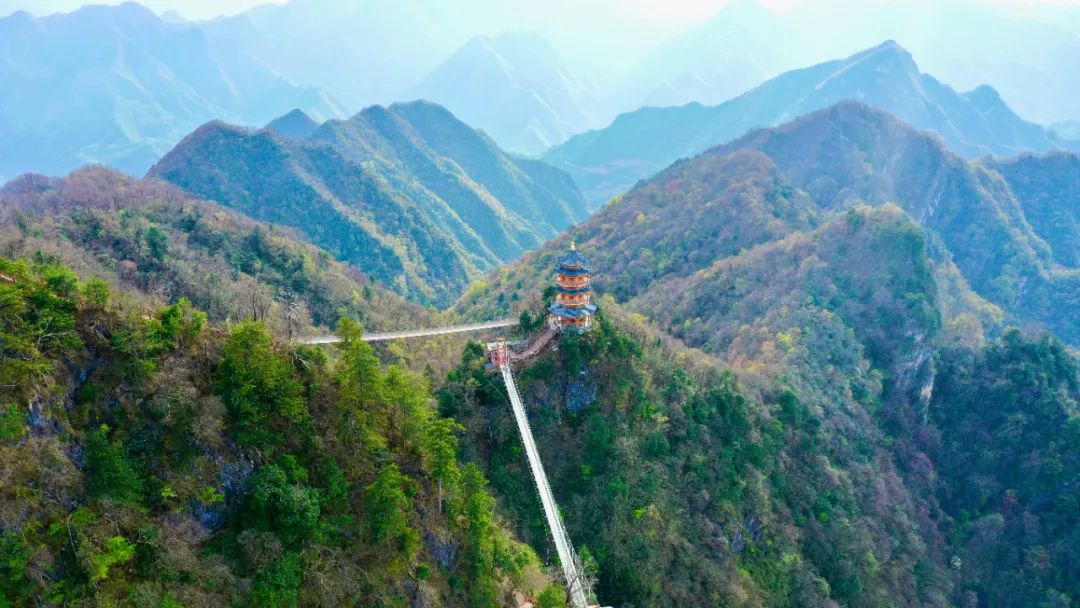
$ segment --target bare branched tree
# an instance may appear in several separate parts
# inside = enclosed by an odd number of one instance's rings
[[[297,310],[299,305],[299,299],[295,293],[286,289],[279,289],[275,299],[282,308],[287,330],[288,339],[292,342],[294,325],[296,321]]]

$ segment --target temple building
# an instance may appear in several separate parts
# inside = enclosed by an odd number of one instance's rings
[[[576,245],[572,243],[569,252],[558,258],[555,270],[555,279],[556,293],[555,300],[549,308],[551,322],[559,328],[574,328],[582,331],[591,327],[597,307],[591,300],[591,270],[585,257],[576,250]]]

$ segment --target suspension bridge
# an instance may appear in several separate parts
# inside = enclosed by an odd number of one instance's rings
[[[554,324],[545,324],[543,331],[522,350],[513,352],[504,339],[486,345],[493,365],[501,373],[509,398],[531,471],[554,542],[568,590],[571,608],[590,608],[588,582],[583,575],[582,564],[571,543],[545,472],[511,368],[511,363],[524,361],[540,353],[558,333],[558,327]],[[514,327],[520,323],[515,319],[500,319],[487,322],[423,329],[367,333],[363,336],[363,341],[376,342],[471,332]],[[341,339],[334,334],[303,339],[301,343],[312,345],[337,343]]]
[[[524,445],[528,461],[555,544],[573,608],[587,608],[588,604],[586,586],[587,582],[582,575],[582,565],[570,541],[566,531],[538,452],[523,404],[517,389],[511,369],[511,353],[505,341],[498,341],[487,346],[493,363],[500,372],[509,395],[517,426]],[[545,343],[550,340],[550,334]]]
[[[519,325],[518,319],[505,318],[491,321],[469,324],[410,330],[364,333],[362,340],[369,342],[376,342],[443,335],[512,327]],[[340,338],[335,335],[326,335],[303,339],[301,343],[310,345],[331,344],[339,342]]]
[[[591,270],[587,260],[572,241],[569,251],[556,260],[555,275],[555,299],[548,307],[548,316],[542,332],[520,350],[513,350],[504,338],[486,345],[494,368],[502,375],[530,468],[554,542],[567,587],[572,608],[592,608],[589,603],[592,596],[588,581],[583,575],[582,565],[571,543],[545,472],[511,368],[512,363],[524,361],[542,352],[561,330],[586,331],[592,326],[597,307],[591,300]],[[518,326],[518,320],[502,319],[487,322],[434,328],[365,334],[363,340],[373,342],[460,333]],[[329,344],[341,341],[337,336],[321,336],[301,341],[306,344]]]

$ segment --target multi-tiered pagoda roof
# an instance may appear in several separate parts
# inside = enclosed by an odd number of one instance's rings
[[[570,251],[559,257],[556,263],[555,274],[556,298],[549,308],[549,312],[560,328],[571,327],[584,330],[589,327],[598,307],[591,300],[591,270],[587,258],[576,250],[576,246],[572,243]]]

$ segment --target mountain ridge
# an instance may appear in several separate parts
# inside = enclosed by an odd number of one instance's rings
[[[0,104],[5,108],[0,120],[0,136],[6,141],[0,152],[0,174],[9,177],[28,171],[61,175],[87,162],[100,162],[140,175],[188,132],[211,118],[260,124],[288,109],[299,105],[327,117],[341,114],[341,106],[325,93],[287,81],[256,58],[215,40],[199,27],[166,22],[141,5],[129,1],[119,6],[85,7],[74,12],[38,18],[22,13],[0,19],[7,43],[0,52],[0,79],[9,84],[0,94]],[[74,111],[65,99],[78,99],[83,110]]]
[[[472,38],[404,94],[409,98],[422,98],[445,106],[470,124],[483,130],[506,149],[527,154],[537,154],[597,122],[597,101],[586,83],[572,73],[547,41],[533,33],[520,32]]]
[[[657,171],[678,158],[687,157],[734,138],[754,128],[773,126],[850,98],[886,109],[917,127],[937,132],[953,151],[970,158],[992,153],[1009,155],[1028,150],[1041,151],[1064,148],[1065,144],[1041,127],[1022,121],[986,87],[962,95],[920,71],[909,53],[892,40],[848,57],[783,74],[732,100],[710,107],[695,103],[676,108],[648,108],[619,116],[608,128],[579,135],[545,153],[544,159],[572,173],[593,202],[613,196],[649,173]]]
[[[297,107],[289,112],[276,118],[270,122],[266,124],[264,128],[274,132],[284,137],[292,139],[304,139],[310,136],[319,127],[319,123],[302,110]]]
[[[212,121],[194,132],[153,167],[149,175],[165,179],[197,195],[240,210],[256,218],[295,227],[339,259],[351,262],[402,294],[426,303],[450,304],[473,278],[537,245],[588,214],[583,198],[567,177],[556,170],[508,157],[490,140],[438,106],[422,102],[365,108],[348,120],[328,120],[303,139],[284,139],[271,130],[254,130]]]

